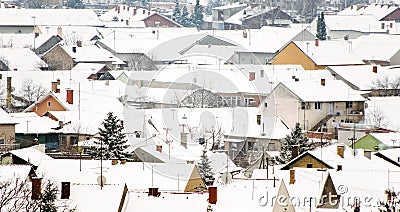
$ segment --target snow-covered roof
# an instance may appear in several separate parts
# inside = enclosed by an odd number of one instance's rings
[[[328,68],[332,73],[348,82],[353,86],[362,91],[368,91],[377,85],[373,84],[378,80],[384,80],[385,78],[392,79],[397,79],[400,75],[397,66],[389,67],[391,66],[385,66],[385,67],[377,65],[377,73],[373,73],[373,65],[365,65],[361,66],[329,66]]]
[[[257,32],[251,35],[251,44],[248,49],[251,52],[275,53],[287,44],[293,39],[297,36],[303,36],[305,41],[310,41],[315,39],[310,37],[309,33],[306,29],[296,28],[273,27],[269,26],[264,26]]]
[[[12,165],[14,164],[6,165],[2,164],[1,166],[0,164],[0,182],[2,182],[2,183],[7,180],[15,179],[19,177],[23,180],[27,179],[30,172],[32,168],[31,165]]]
[[[35,166],[41,166],[41,165],[50,161],[55,160],[43,152],[42,152],[35,148],[35,146],[30,147],[14,150],[9,151],[9,153],[18,157]]]
[[[11,71],[15,70],[22,71],[39,71],[42,66],[43,68],[47,67],[47,65],[44,61],[39,58],[31,49],[27,48],[0,48],[0,57],[5,59],[4,60],[8,63],[7,65]]]
[[[238,8],[247,7],[247,4],[242,3],[238,2],[234,2],[236,3],[233,3],[222,6],[212,8],[212,10],[222,10],[231,9]]]
[[[1,9],[0,25],[17,26],[33,26],[34,24],[39,26],[44,25],[62,25],[60,26],[67,25],[90,26],[97,26],[101,25],[96,14],[93,10],[89,9],[29,9],[20,8],[18,9]]]
[[[94,71],[94,73],[96,73],[106,66],[106,64],[100,63],[77,63],[71,70],[72,72],[77,71],[87,71],[89,73]]]
[[[0,125],[11,124],[16,124],[18,123],[16,119],[15,119],[8,113],[1,108],[0,109]]]
[[[36,114],[37,113],[31,112],[27,112],[29,113],[12,113],[11,115],[18,123],[15,127],[15,133],[28,134],[39,134],[54,133],[58,133],[61,131],[57,130],[51,128],[55,128],[60,125],[59,124],[58,122],[53,120],[48,117],[41,117]]]
[[[113,64],[125,64],[123,61],[116,57],[110,52],[104,49],[98,47],[94,45],[89,45],[87,46],[78,47],[74,46],[61,46],[73,59],[76,62],[113,62]],[[73,53],[73,48],[77,50]]]
[[[118,21],[126,23],[124,22],[129,19],[129,22],[133,22],[142,21],[151,15],[156,13],[156,11],[152,11],[144,8],[131,7],[127,5],[116,5],[116,6],[100,16],[100,20],[107,22],[113,21],[114,17],[118,18]]]
[[[396,132],[392,132],[388,133],[370,133],[370,135],[374,137],[387,146],[400,146],[400,133]],[[400,152],[399,155],[400,157]]]
[[[355,31],[369,33],[386,33],[386,28],[382,29],[381,24],[374,16],[370,15],[325,15],[324,17],[326,26],[328,31]],[[316,26],[316,20],[315,19],[311,25],[315,28]]]
[[[318,46],[314,45],[314,42],[306,41],[293,41],[294,44],[305,54],[317,65],[357,65],[366,64],[358,56],[351,51],[351,47],[349,43],[344,41],[336,40],[329,40],[324,41],[319,41]]]
[[[371,34],[367,35],[363,35],[358,38],[353,40],[353,51],[364,60],[377,61],[384,61],[391,62],[391,59],[399,52],[400,48],[396,44],[400,42],[400,35],[376,34]]]
[[[380,20],[391,13],[398,9],[398,5],[380,4],[371,4],[367,6],[362,6],[352,5],[343,10],[339,12],[338,11],[338,15],[358,15],[362,16],[365,15],[369,15],[373,16],[376,20]]]
[[[320,82],[314,81],[281,82],[282,86],[286,87],[290,91],[300,98],[303,102],[330,102],[337,101],[335,102],[342,101],[363,101],[367,100],[363,97],[356,91],[352,89],[341,80],[332,80],[328,81],[325,81],[325,86],[321,85]]]

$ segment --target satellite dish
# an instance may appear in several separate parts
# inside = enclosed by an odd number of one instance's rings
[[[99,185],[104,186],[106,183],[106,177],[104,175],[100,176],[102,175],[98,176],[97,181]]]
[[[232,174],[228,172],[224,172],[221,176],[221,179],[224,184],[227,184],[231,182],[232,178]]]

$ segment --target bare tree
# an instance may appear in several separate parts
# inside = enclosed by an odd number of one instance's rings
[[[77,43],[77,41],[82,41],[82,37],[81,35],[76,33],[77,32],[69,32],[71,33],[66,33],[63,35],[63,39],[65,43],[65,45],[72,46],[72,45],[76,45]]]
[[[142,53],[138,52],[133,52],[127,56],[127,69],[130,71],[147,71],[156,70],[156,65],[153,57],[150,58],[146,55]]]
[[[34,103],[36,101],[47,93],[47,90],[40,84],[35,83],[32,79],[26,78],[22,81],[22,88],[20,92],[20,93],[25,100],[30,104]]]
[[[388,123],[388,122],[387,118],[385,114],[379,107],[375,107],[373,110],[368,113],[366,118],[366,122],[375,126],[376,127],[386,127]]]
[[[392,95],[397,96],[399,96],[400,94],[400,76],[396,77],[390,84],[390,88],[393,90]]]
[[[221,124],[217,123],[215,127],[211,127],[213,128],[210,131],[210,135],[211,133],[209,140],[211,139],[211,145],[210,150],[214,150],[218,149],[219,145],[220,145],[222,140],[223,140],[224,134]]]

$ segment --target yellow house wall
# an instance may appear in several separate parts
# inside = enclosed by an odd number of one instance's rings
[[[307,168],[307,164],[313,164],[313,167],[311,168],[328,168],[323,164],[316,160],[312,157],[308,155],[306,155],[298,161],[291,165],[290,168],[291,169],[295,167],[303,168]]]
[[[317,65],[309,58],[292,42],[281,51],[277,54],[271,62],[272,64],[277,65],[296,64],[300,64],[306,70],[317,70],[324,69],[328,66],[319,66]]]
[[[204,188],[200,190],[205,190],[207,187],[202,179],[200,174],[196,166],[195,165],[191,175],[190,179],[189,179],[184,191],[185,192],[191,192],[200,191],[199,187]]]

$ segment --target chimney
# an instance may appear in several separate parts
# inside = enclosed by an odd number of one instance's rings
[[[255,72],[249,72],[249,81],[251,81],[255,80]]]
[[[292,75],[292,79],[295,79],[297,77],[294,75]]]
[[[55,93],[57,92],[57,88],[58,86],[57,82],[51,82],[51,91]]]
[[[58,77],[57,81],[57,85],[60,85],[60,79]]]
[[[148,15],[150,15],[150,11],[148,11]]]
[[[118,10],[118,6],[116,6],[115,9],[116,12]]]
[[[160,152],[161,154],[162,152],[162,145],[156,145],[156,151]]]
[[[115,158],[111,160],[113,166],[114,165],[118,164],[118,159],[115,159]]]
[[[372,69],[373,73],[377,73],[377,66],[373,66]]]
[[[129,26],[129,20],[127,18],[126,23],[126,25]]]
[[[32,194],[31,199],[35,200],[39,199],[41,192],[41,188],[42,178],[33,177],[31,180],[32,182]]]
[[[289,184],[294,184],[295,182],[295,170],[294,169],[290,169],[290,175]]]
[[[186,148],[187,148],[187,133],[181,133],[181,145]]]
[[[217,200],[217,187],[215,186],[210,186],[209,188],[208,186],[209,200],[209,204],[216,204]]]
[[[133,12],[134,17],[137,13],[137,8],[134,8],[133,11]]]
[[[337,148],[337,155],[338,155],[343,158],[344,158],[344,149],[345,149],[344,145],[338,145]]]
[[[68,89],[67,92],[67,96],[66,100],[69,104],[73,104],[73,90],[72,89]]]
[[[7,93],[6,104],[9,109],[11,108],[12,104],[11,105],[12,101],[12,94],[11,96],[12,88],[11,83],[12,79],[11,77],[7,77]]]
[[[69,199],[70,195],[70,182],[61,182],[61,199]]]
[[[319,39],[317,37],[315,40],[315,46],[319,46]]]
[[[57,35],[60,37],[62,37],[62,28],[63,27],[59,26],[57,28]]]
[[[126,164],[127,160],[125,159],[121,159],[120,164]]]
[[[370,153],[373,151],[369,150],[364,150],[364,155],[366,158],[371,159],[372,154]]]
[[[299,78],[295,77],[294,81],[296,82],[299,81]]]
[[[247,38],[247,31],[245,29],[243,32],[243,38]]]
[[[160,196],[160,192],[158,192],[158,188],[149,188],[148,196],[152,196],[156,197]]]
[[[292,154],[291,159],[292,159],[296,158],[299,154],[299,145],[293,145],[292,148]]]
[[[117,12],[119,15],[120,11],[120,6],[118,6],[117,8]]]
[[[74,46],[72,48],[72,52],[75,53],[76,53],[76,48],[78,47]]]
[[[144,10],[146,9],[143,9],[143,13],[144,15],[146,11]]]
[[[321,79],[321,85],[324,86],[325,86],[325,79]]]
[[[77,47],[82,47],[82,41],[78,40],[76,44],[77,44]]]

